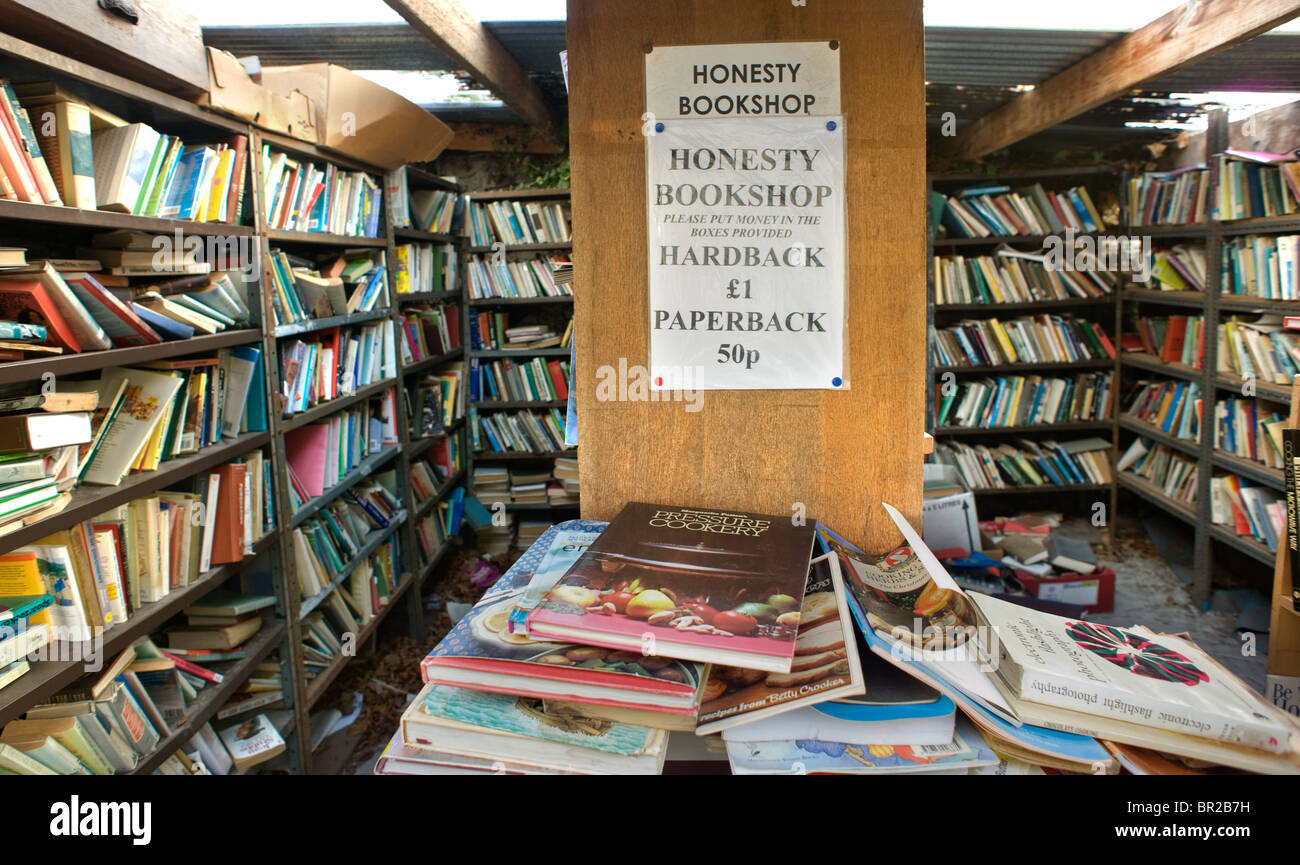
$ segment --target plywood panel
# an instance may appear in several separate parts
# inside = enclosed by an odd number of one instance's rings
[[[575,279],[575,327],[583,517],[609,520],[630,500],[787,514],[802,503],[809,519],[821,520],[869,550],[883,551],[901,539],[879,502],[890,501],[919,527],[922,485],[925,324],[925,151],[922,18],[920,0],[812,0],[804,7],[780,0],[569,0],[568,33]],[[705,391],[701,411],[689,413],[681,402],[597,401],[597,370],[604,365],[648,365],[649,330],[644,143],[640,118],[644,108],[644,46],[695,44],[839,39],[843,106],[847,130],[848,261],[851,389],[847,391]]]

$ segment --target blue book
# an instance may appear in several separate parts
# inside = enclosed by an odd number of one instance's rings
[[[480,529],[491,525],[491,514],[488,510],[475,496],[467,495],[464,499],[464,519],[475,529]]]
[[[168,317],[155,312],[132,301],[131,308],[143,321],[157,332],[165,340],[183,340],[193,338],[195,331],[193,327],[176,321]]]
[[[199,203],[198,196],[198,188],[207,171],[208,163],[215,155],[211,149],[203,146],[194,146],[185,148],[178,162],[174,176],[159,215],[164,218],[192,219],[197,213]]]
[[[249,432],[268,431],[267,391],[263,371],[263,357],[260,348],[249,346],[242,346],[235,349],[235,354],[242,357],[241,352],[249,353],[254,364],[242,422],[242,431]]]

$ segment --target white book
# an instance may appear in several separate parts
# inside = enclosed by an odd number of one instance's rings
[[[60,545],[37,545],[22,548],[17,552],[35,552],[39,571],[47,593],[55,598],[49,609],[51,623],[54,627],[57,640],[79,642],[92,639],[90,623],[87,619],[71,555],[68,547]]]
[[[101,404],[106,405],[113,399],[122,381],[128,382],[127,400],[105,436],[101,447],[85,474],[85,482],[106,485],[117,485],[129,470],[139,452],[145,445],[164,412],[183,383],[183,379],[177,376],[144,370],[114,367],[103,371],[98,386]]]
[[[1294,725],[1262,711],[1258,696],[1212,661],[1191,642],[1134,628],[1128,630],[1055,616],[972,592],[968,597],[992,632],[983,636],[990,659],[996,664],[995,679],[1019,700],[1111,718],[1276,753],[1291,753]]]
[[[104,582],[113,624],[118,625],[126,621],[127,615],[121,566],[117,553],[117,541],[114,532],[105,530],[94,532],[95,553]]]

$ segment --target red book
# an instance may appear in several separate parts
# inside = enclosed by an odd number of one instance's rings
[[[163,342],[163,338],[147,324],[127,305],[110,292],[90,273],[70,273],[64,275],[64,280],[92,317],[104,327],[115,348],[149,345]]]
[[[161,649],[162,654],[174,662],[176,669],[186,672],[217,684],[223,681],[222,675],[189,661],[184,658]]]
[[[40,192],[28,154],[23,145],[23,140],[8,111],[0,105],[0,166],[15,188],[19,199],[28,202],[44,204],[45,200]]]
[[[241,561],[244,556],[243,540],[244,482],[247,466],[242,463],[228,463],[219,467],[216,472],[220,478],[218,490],[218,505],[213,530],[213,541],[211,562],[213,566]]]
[[[564,401],[568,399],[568,389],[561,365],[560,361],[556,360],[551,360],[546,364],[556,393],[557,400]]]
[[[1167,363],[1176,363],[1182,361],[1185,334],[1187,325],[1187,315],[1171,315],[1168,320],[1164,342],[1160,354],[1161,360]]]
[[[1109,358],[1113,359],[1116,355],[1115,348],[1099,322],[1092,322],[1091,327],[1095,336],[1106,352]]]
[[[47,328],[47,342],[58,345],[74,353],[81,353],[82,346],[41,281],[22,279],[0,280],[0,319],[14,322],[40,324]]]

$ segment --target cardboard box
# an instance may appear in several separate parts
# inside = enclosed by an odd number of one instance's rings
[[[427,111],[393,92],[335,64],[317,63],[307,65],[262,68],[262,81],[268,87],[284,95],[298,90],[309,97],[316,111],[317,143],[374,166],[391,170],[407,163],[432,161],[445,149],[453,137],[453,131]]]
[[[923,523],[922,538],[938,558],[958,558],[981,549],[981,537],[974,497],[953,466],[926,463],[924,467],[924,479],[927,484],[938,483],[961,487],[965,492],[924,498],[922,510]]]
[[[309,97],[297,90],[282,94],[252,80],[241,63],[229,52],[208,47],[209,90],[200,103],[221,112],[246,120],[263,129],[291,136],[301,140],[317,143],[316,110]]]
[[[1110,568],[1100,568],[1090,574],[1062,574],[1046,577],[1039,577],[1023,571],[1016,570],[1012,571],[1029,593],[1041,600],[1081,606],[1091,613],[1104,613],[1113,611],[1116,574]]]

